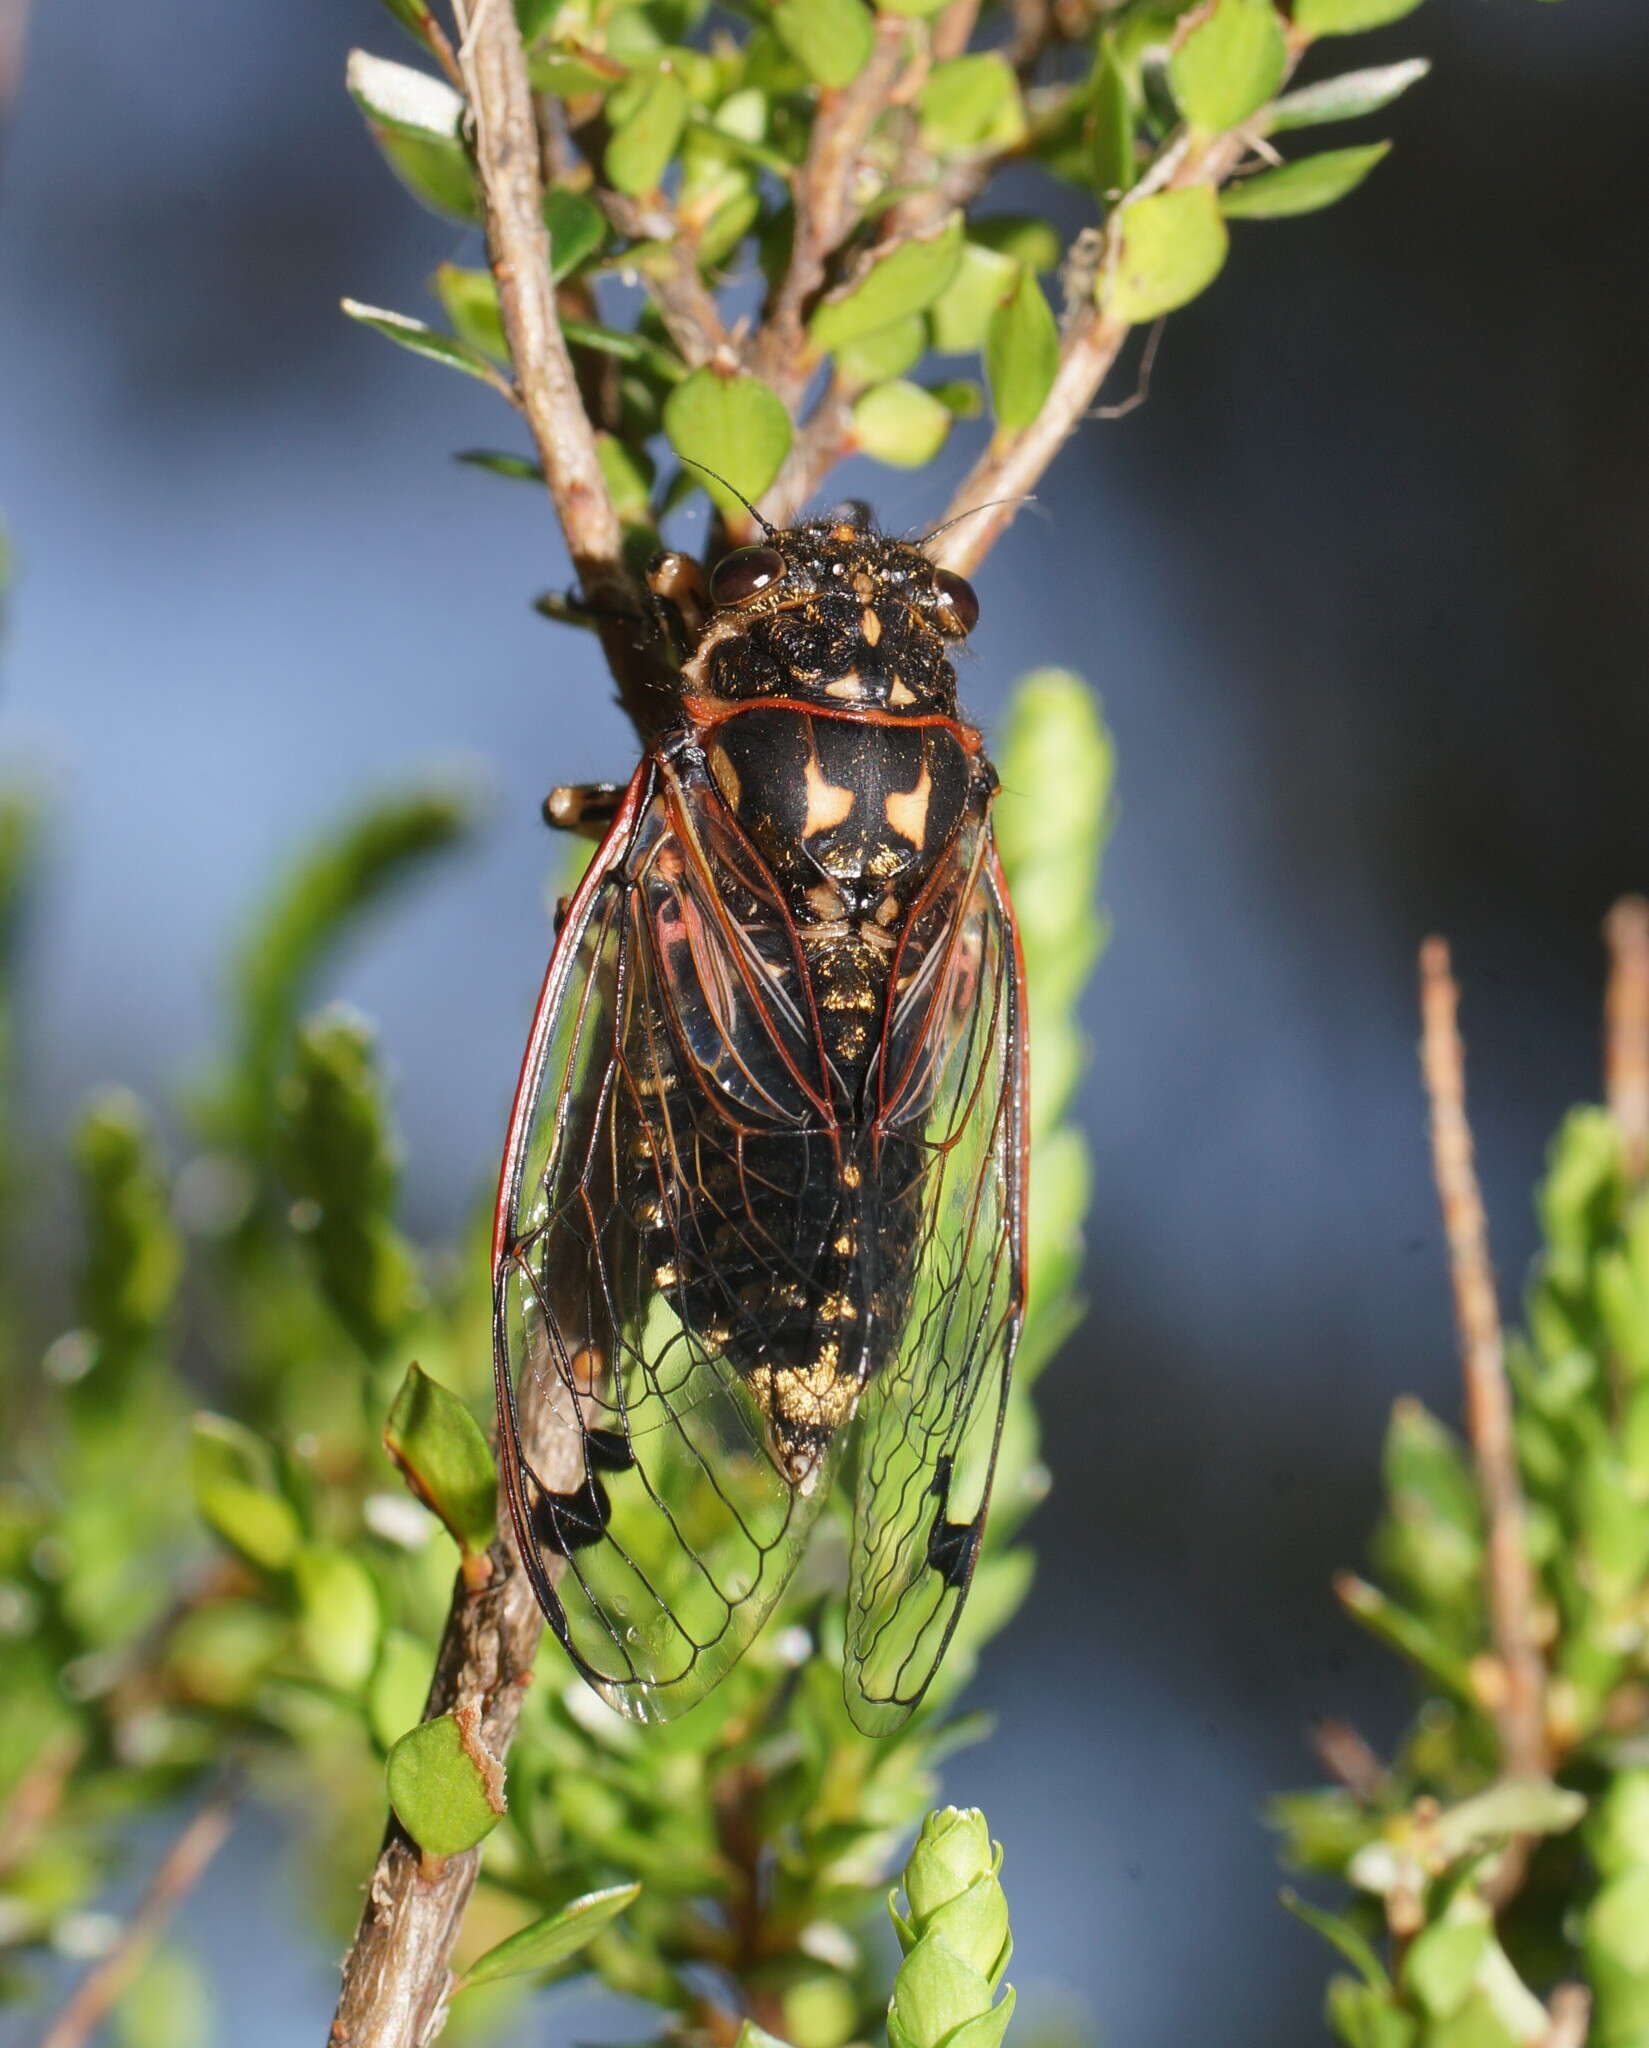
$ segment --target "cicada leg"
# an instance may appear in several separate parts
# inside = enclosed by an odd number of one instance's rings
[[[544,799],[542,813],[545,823],[554,829],[570,832],[600,842],[606,835],[621,805],[625,791],[625,785],[602,782],[579,785],[556,786]]]

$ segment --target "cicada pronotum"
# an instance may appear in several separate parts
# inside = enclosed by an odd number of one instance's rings
[[[556,823],[611,818],[593,862],[563,917],[527,1048],[503,1161],[493,1249],[500,1453],[516,1541],[532,1587],[562,1645],[601,1697],[636,1718],[669,1718],[691,1707],[741,1656],[785,1585],[845,1457],[855,1495],[843,1677],[852,1718],[869,1733],[895,1728],[921,1700],[957,1623],[981,1539],[1024,1294],[1025,1008],[1017,938],[989,821],[996,780],[977,732],[959,716],[950,650],[978,617],[972,588],[852,510],[727,554],[704,589],[685,557],[665,556],[652,578],[681,630],[680,720],[651,747],[625,790],[558,791],[546,809]],[[524,1454],[519,1410],[530,1399],[556,1404],[580,1450],[573,1470],[541,1474]]]

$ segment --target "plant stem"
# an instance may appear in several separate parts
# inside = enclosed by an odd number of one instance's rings
[[[1611,959],[1605,1006],[1605,1080],[1608,1105],[1620,1132],[1627,1178],[1635,1186],[1641,1183],[1649,1166],[1649,900],[1636,896],[1620,899],[1605,921],[1605,935]]]
[[[480,1849],[429,1863],[392,1816],[370,1884],[355,1941],[346,1960],[328,2048],[421,2048],[439,2034],[451,1985],[449,1961],[480,1866]],[[449,1712],[475,1712],[480,1741],[492,1757],[502,1761],[512,1741],[545,1621],[503,1533],[487,1553],[489,1576],[473,1590],[457,1575],[423,1719]],[[551,1487],[571,1488],[582,1475],[582,1450],[562,1388],[550,1398],[535,1375],[524,1375],[518,1404],[523,1444],[529,1458]],[[507,1530],[507,1510],[500,1492],[500,1527]]]
[[[39,2042],[38,2048],[83,2048],[139,1972],[176,1908],[199,1881],[232,1828],[236,1796],[234,1784],[226,1784],[195,1814],[162,1861],[140,1903],[111,1950],[85,1975]]]
[[[1088,415],[1132,328],[1102,310],[1089,288],[1080,303],[1067,310],[1055,380],[1036,419],[1016,435],[995,437],[956,489],[938,525],[950,528],[932,552],[937,563],[961,575],[972,574],[1011,522],[1067,438]],[[1151,189],[1179,189],[1198,183],[1222,184],[1249,150],[1247,132],[1234,129],[1200,150],[1169,147],[1159,162],[1168,172],[1155,182],[1149,172],[1131,196],[1137,198]],[[1118,224],[1126,220],[1126,204],[1114,211],[1100,243],[1096,277],[1115,253]],[[1290,72],[1303,44],[1290,44]]]
[[[1490,1623],[1499,1670],[1496,1696],[1487,1703],[1499,1737],[1501,1770],[1509,1776],[1543,1776],[1550,1765],[1544,1723],[1544,1667],[1536,1645],[1533,1621],[1533,1583],[1524,1538],[1524,1508],[1514,1440],[1499,1307],[1465,1101],[1464,1054],[1457,1021],[1459,995],[1445,941],[1434,936],[1420,949],[1421,1065],[1429,1103],[1434,1172],[1449,1255],[1465,1389],[1467,1421],[1487,1524],[1487,1588]]]
[[[876,41],[870,57],[849,85],[822,95],[804,163],[796,175],[793,202],[795,222],[790,260],[752,347],[752,365],[793,411],[806,387],[813,361],[805,328],[805,316],[824,283],[827,263],[846,237],[854,218],[853,196],[858,160],[877,118],[884,111],[904,57],[911,24],[900,16],[884,14],[877,17]]]
[[[454,0],[460,35],[459,57],[474,125],[476,167],[484,201],[488,248],[520,398],[586,603],[590,608],[624,707],[645,739],[668,721],[670,699],[654,633],[637,636],[634,619],[651,615],[622,557],[622,527],[598,460],[595,434],[584,408],[556,304],[542,210],[541,149],[523,43],[508,0]]]

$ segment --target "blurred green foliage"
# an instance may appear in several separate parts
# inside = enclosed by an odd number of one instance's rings
[[[1328,2020],[1348,2048],[1504,2048],[1547,2041],[1554,2022],[1542,2000],[1561,1979],[1589,1985],[1594,2048],[1637,2048],[1649,2038],[1649,1443],[1649,1192],[1631,1170],[1620,1123],[1602,1108],[1579,1108],[1560,1127],[1537,1202],[1546,1244],[1527,1289],[1524,1327],[1506,1345],[1529,1556],[1536,1574],[1533,1621],[1545,1671],[1545,1736],[1551,1779],[1506,1779],[1495,1721],[1504,1686],[1490,1622],[1486,1517],[1469,1450],[1451,1429],[1413,1398],[1396,1403],[1384,1449],[1386,1509],[1372,1543],[1377,1584],[1346,1574],[1337,1586],[1348,1612],[1413,1667],[1422,1695],[1412,1727],[1389,1766],[1377,1762],[1347,1729],[1331,1728],[1321,1746],[1343,1781],[1332,1790],[1286,1794],[1272,1808],[1288,1859],[1301,1873],[1331,1875],[1350,1887],[1349,1902],[1329,1913],[1288,1900],[1354,1967],[1330,1986]]]

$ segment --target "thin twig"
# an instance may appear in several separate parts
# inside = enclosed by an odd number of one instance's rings
[[[1063,329],[1059,363],[1052,388],[1036,419],[1017,435],[994,438],[955,491],[940,523],[958,520],[934,555],[940,564],[960,574],[971,574],[1008,526],[1065,441],[1089,413],[1130,332],[1129,324],[1102,310],[1090,294],[1086,304],[1072,310]],[[1235,130],[1199,150],[1173,144],[1129,197],[1133,200],[1159,189],[1177,189],[1200,183],[1222,184],[1249,149],[1245,134]],[[1118,222],[1126,222],[1126,204],[1115,212],[1105,240],[1112,245]],[[979,507],[978,518],[961,517]]]
[[[1548,2007],[1550,2024],[1539,2048],[1585,2048],[1590,2025],[1591,1995],[1585,1986],[1574,1981],[1557,1986],[1552,1994]]]
[[[637,200],[603,187],[594,193],[607,219],[627,239],[655,244],[648,260],[637,265],[641,279],[680,355],[691,367],[698,367],[729,346],[729,337],[714,294],[700,273],[695,236],[668,206],[652,209]]]
[[[47,1740],[20,1777],[0,1819],[0,1878],[18,1867],[57,1811],[85,1749],[85,1738],[76,1730],[65,1730]]]
[[[625,708],[645,738],[669,718],[668,692],[652,638],[612,614],[647,614],[623,559],[621,524],[599,464],[594,432],[583,406],[556,305],[542,205],[540,143],[524,49],[509,0],[456,0],[461,63],[474,126],[475,160],[485,206],[488,248],[520,397],[585,599],[601,617],[599,633]]]
[[[1348,1722],[1332,1718],[1319,1721],[1311,1728],[1311,1746],[1325,1769],[1360,1802],[1368,1804],[1379,1798],[1389,1778],[1386,1770],[1363,1735]]]
[[[123,1928],[113,1947],[87,1972],[38,2044],[38,2048],[82,2048],[136,1977],[178,1905],[197,1884],[229,1833],[234,1819],[237,1791],[231,1782],[220,1788],[188,1823],[156,1871],[135,1913]]]
[[[1617,902],[1605,922],[1605,934],[1610,956],[1610,971],[1605,1004],[1605,1077],[1607,1102],[1620,1133],[1627,1176],[1633,1186],[1642,1182],[1649,1167],[1649,900],[1632,895]]]
[[[798,431],[779,475],[761,502],[760,511],[773,525],[790,525],[817,492],[826,475],[852,448],[852,406],[860,388],[838,375],[825,391],[806,423]]]
[[[843,242],[855,218],[855,186],[858,161],[876,121],[886,107],[903,61],[911,24],[896,14],[879,14],[873,51],[856,78],[848,86],[821,94],[805,161],[796,175],[793,199],[795,225],[789,263],[755,340],[752,366],[792,408],[803,392],[815,357],[808,344],[804,318],[825,281],[828,262]]]
[[[1444,939],[1427,939],[1420,953],[1421,1061],[1430,1114],[1434,1172],[1449,1255],[1466,1398],[1466,1416],[1487,1523],[1487,1589],[1491,1629],[1499,1671],[1489,1707],[1499,1736],[1501,1770],[1508,1776],[1543,1776],[1550,1765],[1544,1723],[1544,1670],[1534,1628],[1534,1589],[1524,1537],[1524,1507],[1516,1454],[1499,1308],[1465,1102],[1464,1053],[1457,1022],[1459,994]]]

